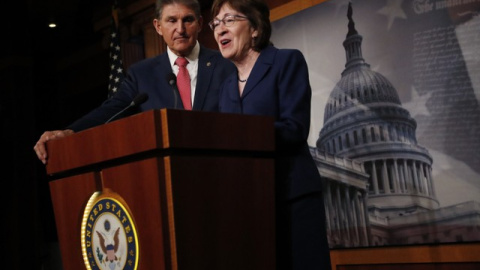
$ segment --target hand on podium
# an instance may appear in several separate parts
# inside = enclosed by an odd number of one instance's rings
[[[48,159],[48,155],[46,147],[46,143],[49,141],[65,137],[73,134],[74,132],[73,130],[67,129],[66,130],[62,130],[46,131],[42,134],[40,138],[37,142],[34,147],[34,150],[39,160],[44,164],[46,164]]]

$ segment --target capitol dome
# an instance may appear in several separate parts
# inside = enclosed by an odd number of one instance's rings
[[[318,151],[340,158],[352,160],[363,165],[364,171],[368,176],[368,212],[372,217],[385,218],[408,215],[434,209],[438,207],[432,176],[432,159],[427,149],[417,143],[416,134],[417,123],[411,116],[408,110],[402,107],[397,90],[385,76],[370,69],[370,65],[366,63],[362,55],[362,36],[357,33],[353,23],[351,5],[349,5],[348,16],[348,33],[343,44],[346,54],[346,63],[341,78],[332,91],[325,108],[324,123],[316,143]]]
[[[324,123],[327,123],[330,118],[334,115],[355,106],[374,104],[372,103],[389,103],[401,105],[401,103],[397,92],[389,80],[379,73],[371,70],[367,64],[363,64],[362,66],[354,68],[347,68],[342,74],[342,78],[336,85],[330,95],[325,110],[324,119]]]

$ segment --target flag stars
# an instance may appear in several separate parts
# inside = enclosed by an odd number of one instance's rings
[[[119,22],[116,22],[116,2],[112,10],[112,21],[110,37],[111,37],[111,41],[109,45],[110,53],[109,52],[110,64],[110,72],[108,90],[109,90],[108,95],[110,97],[120,89],[121,82],[124,78],[123,69],[123,65],[120,52],[121,51],[120,40],[117,26]]]
[[[401,6],[402,4],[402,0],[388,0],[386,6],[377,11],[380,14],[387,16],[388,20],[388,30],[390,30],[393,23],[396,18],[406,19],[407,17]]]

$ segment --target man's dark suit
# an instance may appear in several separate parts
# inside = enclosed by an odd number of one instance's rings
[[[139,112],[153,109],[172,108],[184,109],[177,91],[175,98],[174,88],[168,82],[167,76],[173,72],[170,63],[167,52],[158,56],[143,60],[131,66],[128,71],[127,76],[123,82],[118,92],[112,98],[107,100],[100,106],[76,121],[67,128],[76,132],[105,123],[108,119],[128,106],[139,93],[144,93],[148,94],[148,100],[139,106],[127,111],[122,117]],[[221,84],[227,76],[235,71],[235,66],[228,60],[224,59],[218,51],[213,50],[200,46],[197,81],[194,100],[193,110],[212,111],[218,111],[218,102],[219,88]]]

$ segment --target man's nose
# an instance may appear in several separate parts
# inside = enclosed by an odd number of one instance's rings
[[[186,27],[185,28],[185,23],[183,21],[179,20],[176,25],[177,32],[180,32],[181,33],[185,31]]]

